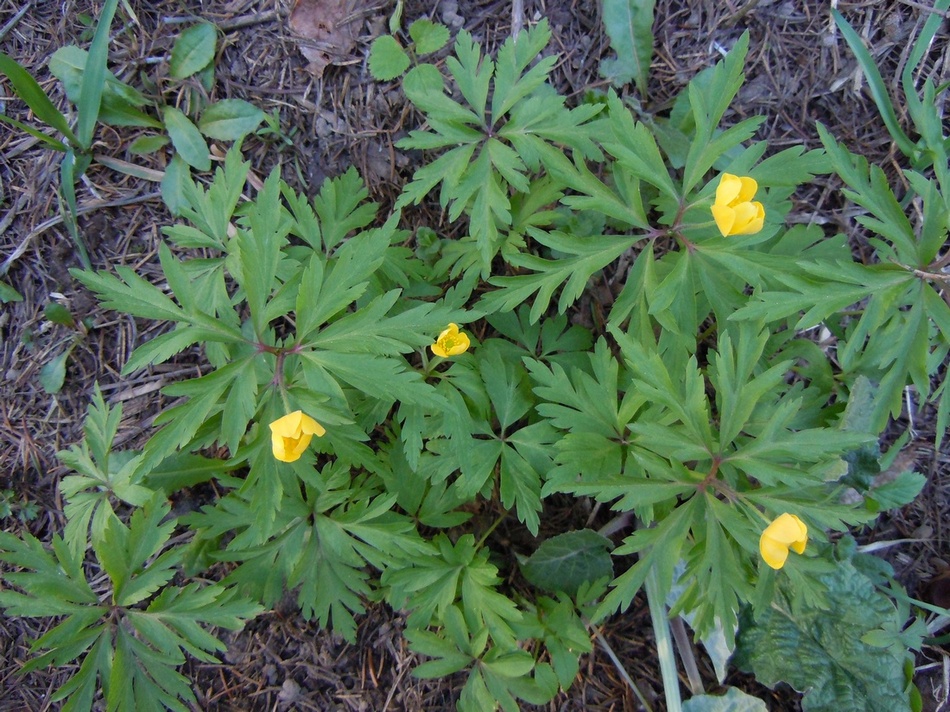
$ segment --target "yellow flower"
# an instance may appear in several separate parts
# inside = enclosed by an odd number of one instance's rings
[[[460,332],[459,327],[454,323],[450,323],[446,329],[440,333],[435,343],[429,347],[435,355],[444,358],[461,354],[465,352],[470,346],[470,340],[467,334]]]
[[[269,426],[272,433],[272,447],[274,457],[283,462],[295,462],[308,447],[313,435],[322,436],[326,433],[325,428],[299,409],[274,421]]]
[[[804,552],[807,541],[807,527],[796,515],[784,513],[779,516],[762,532],[759,545],[762,558],[770,567],[777,570],[783,567],[788,556],[789,548],[800,554]]]
[[[750,202],[757,190],[757,182],[749,177],[739,177],[725,172],[721,177],[711,211],[722,236],[755,234],[763,228],[765,212],[761,202]]]

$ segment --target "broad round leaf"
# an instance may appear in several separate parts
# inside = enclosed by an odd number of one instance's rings
[[[52,394],[59,393],[64,383],[66,372],[66,361],[69,355],[71,349],[67,349],[42,366],[39,376],[39,380],[42,387],[47,393]]]
[[[370,71],[374,78],[380,81],[389,81],[402,75],[409,66],[410,60],[405,51],[391,35],[386,35],[378,37],[372,44],[369,59]]]
[[[522,566],[522,573],[529,582],[549,592],[562,592],[574,595],[583,584],[593,582],[601,578],[613,576],[613,569],[609,551],[613,546],[610,540],[591,530],[585,529],[566,533],[551,538],[542,543],[536,551]]]
[[[420,19],[412,23],[409,28],[409,34],[415,45],[415,50],[418,55],[426,55],[442,49],[449,41],[449,29],[443,25],[428,20]]]
[[[211,165],[209,149],[200,132],[184,113],[173,107],[165,107],[163,116],[169,136],[177,152],[185,162],[196,169],[204,171],[209,170]]]
[[[128,148],[129,152],[134,155],[143,155],[153,153],[169,143],[169,137],[162,135],[143,135],[133,141]]]
[[[213,104],[206,108],[199,120],[198,125],[199,130],[207,137],[218,140],[234,141],[257,129],[264,117],[263,111],[244,100],[238,99],[224,99]]]
[[[216,39],[216,30],[213,24],[203,22],[188,28],[183,31],[176,41],[171,54],[169,69],[170,76],[176,79],[184,79],[207,67],[212,61],[215,55]]]

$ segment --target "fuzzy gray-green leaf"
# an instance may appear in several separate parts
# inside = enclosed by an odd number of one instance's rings
[[[585,529],[565,533],[546,540],[522,566],[522,572],[528,581],[541,588],[553,592],[564,592],[573,596],[582,585],[613,574],[613,568],[609,552],[612,547],[610,540],[591,530]]]

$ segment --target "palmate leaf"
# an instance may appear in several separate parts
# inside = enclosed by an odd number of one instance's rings
[[[445,535],[439,535],[433,540],[434,548],[425,554],[415,556],[412,560],[384,572],[380,582],[390,588],[389,598],[393,606],[410,609],[410,625],[414,627],[426,627],[434,620],[444,620],[448,610],[459,600],[467,620],[480,627],[486,627],[496,641],[514,643],[514,635],[510,626],[521,619],[521,613],[510,599],[496,591],[499,581],[497,568],[488,562],[488,552],[476,550],[474,536],[468,534],[463,536],[453,545]]]
[[[270,479],[256,477],[264,486],[231,495],[190,521],[207,538],[215,537],[225,532],[237,533],[219,558],[240,563],[226,581],[271,607],[285,591],[297,589],[297,601],[305,618],[316,618],[322,627],[329,627],[350,641],[355,640],[356,623],[354,616],[363,612],[366,598],[374,595],[373,569],[384,570],[405,559],[409,560],[428,549],[418,535],[410,519],[393,511],[396,495],[380,495],[376,478],[354,477],[350,467],[339,460],[316,474],[311,467],[299,468],[296,474],[308,483],[302,488],[296,476],[285,471],[269,473]],[[280,487],[280,500],[273,508],[273,523],[262,525],[257,490],[272,490],[282,476],[288,485]],[[260,466],[252,462],[252,471]]]
[[[494,277],[489,279],[490,283],[501,288],[484,297],[478,304],[479,308],[489,313],[504,310],[511,310],[528,300],[533,294],[537,293],[530,312],[531,323],[536,322],[547,309],[555,290],[564,283],[558,302],[558,312],[563,313],[580,297],[594,273],[611,263],[621,254],[642,238],[635,236],[602,235],[581,240],[569,234],[560,232],[545,232],[530,227],[527,232],[539,243],[566,256],[555,259],[546,259],[527,254],[513,255],[508,260],[513,266],[531,269],[535,273],[510,277]]]
[[[66,700],[63,710],[91,710],[96,691],[101,688],[108,709],[187,710],[183,702],[195,702],[189,681],[174,669],[184,662],[184,651],[204,660],[213,660],[210,654],[225,648],[204,626],[237,629],[261,610],[259,605],[237,597],[234,591],[218,585],[203,587],[194,583],[183,589],[165,587],[143,611],[137,606],[170,580],[183,549],[165,549],[175,521],[162,522],[171,508],[159,495],[133,514],[127,527],[112,516],[94,549],[99,564],[114,584],[110,605],[100,605],[100,598],[87,583],[84,562],[85,548],[76,553],[59,538],[54,538],[52,555],[28,533],[22,540],[0,532],[0,560],[25,569],[2,576],[11,589],[0,591],[0,605],[8,615],[35,617],[66,616],[62,621],[34,643],[33,651],[46,650],[24,666],[24,672],[49,665],[62,666],[82,658],[78,671],[51,697],[53,701]],[[98,569],[90,573],[99,579]]]
[[[267,326],[266,308],[277,286],[276,281],[277,269],[290,224],[282,218],[280,202],[279,171],[275,169],[268,177],[256,199],[249,207],[246,219],[247,230],[239,230],[237,240],[237,268],[230,271],[243,289],[256,333],[259,338],[265,334]]]
[[[251,369],[253,355],[235,361],[204,376],[170,385],[166,393],[177,396],[188,396],[188,400],[165,411],[155,420],[155,425],[165,425],[146,444],[143,458],[137,472],[148,473],[176,450],[186,446],[205,423],[225,407],[227,393],[236,379],[247,378],[247,371]],[[227,437],[234,438],[234,430],[245,428],[250,417],[245,409],[242,413],[243,425],[239,419],[231,420],[230,433],[223,433]],[[233,413],[232,418],[238,417]]]
[[[712,68],[696,76],[688,85],[688,100],[695,124],[696,136],[690,141],[683,178],[683,191],[688,194],[702,179],[708,169],[728,147],[737,145],[754,133],[755,128],[765,117],[748,119],[727,130],[714,139],[716,129],[744,80],[743,66],[749,45],[749,32],[744,32],[726,57]],[[713,140],[717,141],[718,147],[710,146]]]
[[[546,88],[523,100],[511,111],[510,118],[498,131],[498,135],[511,143],[514,149],[530,170],[538,171],[542,166],[553,175],[557,175],[564,170],[567,161],[565,149],[570,149],[583,158],[596,161],[602,160],[602,153],[593,141],[590,120],[603,110],[604,104],[586,104],[568,110],[563,98]]]
[[[330,254],[352,232],[366,227],[373,221],[378,207],[376,203],[366,202],[368,191],[356,170],[352,167],[339,177],[325,179],[311,205],[304,195],[298,194],[285,184],[281,184],[281,192],[294,220],[291,231],[321,253]]]
[[[414,677],[427,678],[444,677],[469,667],[469,674],[458,703],[458,709],[464,712],[479,712],[498,709],[519,710],[516,697],[533,704],[543,704],[553,698],[558,688],[557,677],[548,664],[536,664],[532,654],[514,647],[505,645],[489,646],[489,632],[483,627],[471,628],[471,622],[457,606],[449,606],[444,617],[444,626],[440,634],[410,627],[405,634],[415,652],[434,658],[419,665],[413,672]]]
[[[551,660],[551,664],[561,688],[567,691],[578,674],[580,656],[590,652],[592,647],[590,634],[571,597],[561,594],[556,600],[545,596],[538,597],[534,604],[534,611],[529,603],[529,609],[522,623],[515,627],[521,640],[530,638],[542,641]],[[594,590],[596,595],[597,587],[585,589],[589,591]],[[587,593],[580,593],[582,600]]]
[[[183,247],[211,247],[220,252],[226,250],[230,223],[241,196],[250,166],[236,147],[226,153],[224,164],[215,170],[213,178],[207,188],[193,180],[187,171],[183,171],[181,177],[182,202],[177,213],[195,226],[196,230],[180,225],[163,228],[163,233]]]
[[[130,606],[148,597],[171,579],[175,572],[173,568],[185,553],[180,549],[169,549],[162,555],[147,563],[163,549],[176,525],[174,518],[163,522],[171,507],[162,494],[158,493],[141,509],[135,510],[127,527],[114,517],[108,519],[101,539],[94,539],[92,545],[100,564],[111,580],[113,588],[113,604],[120,606]]]
[[[644,402],[643,398],[629,387],[629,376],[613,356],[605,339],[601,338],[596,342],[593,352],[587,355],[589,369],[573,368],[569,371],[557,363],[547,365],[535,360],[526,359],[524,363],[536,384],[534,391],[540,402],[536,409],[555,427],[575,433],[595,433],[604,437],[620,439],[624,436],[627,425]]]
[[[466,31],[460,32],[455,47],[455,57],[448,57],[445,63],[467,107],[446,96],[443,77],[433,65],[421,65],[409,71],[403,83],[408,99],[425,114],[431,131],[415,131],[397,145],[401,148],[448,148],[447,152],[418,171],[397,202],[397,208],[419,201],[441,182],[440,201],[453,220],[468,212],[471,235],[477,247],[477,267],[484,276],[490,272],[491,261],[503,244],[503,234],[512,222],[510,188],[523,193],[531,187],[529,171],[539,171],[542,156],[561,149],[550,147],[551,142],[568,146],[588,157],[600,156],[595,144],[578,127],[602,109],[594,103],[569,111],[560,97],[544,84],[555,60],[547,57],[525,71],[551,35],[544,20],[515,39],[508,39],[499,54],[500,72],[495,74],[495,64],[482,56],[481,48]],[[467,272],[476,265],[469,252],[467,261],[459,254],[453,263]],[[487,99],[493,88],[490,112]]]
[[[98,598],[87,582],[82,571],[82,553],[73,551],[58,537],[54,538],[52,555],[33,535],[25,533],[21,539],[0,531],[0,559],[11,566],[20,567],[23,571],[3,574],[3,580],[24,592],[20,594],[12,590],[0,591],[0,605],[11,615],[35,617],[80,613],[90,606],[97,607]]]
[[[494,89],[491,104],[491,117],[496,121],[521,101],[543,85],[557,60],[556,56],[541,57],[526,73],[525,71],[539,55],[550,40],[551,35],[546,18],[542,20],[538,24],[519,34],[517,38],[504,43],[498,54],[495,64]]]
[[[913,227],[889,186],[884,172],[878,166],[869,166],[866,159],[850,152],[835,140],[822,125],[818,123],[818,130],[823,144],[830,157],[834,169],[849,188],[843,191],[847,198],[870,212],[872,217],[862,216],[857,219],[866,227],[885,238],[896,248],[896,253],[882,255],[922,268],[926,268],[926,261],[919,262],[917,243]]]

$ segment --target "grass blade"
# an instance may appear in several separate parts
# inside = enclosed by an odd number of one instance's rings
[[[54,106],[45,92],[27,70],[14,60],[4,53],[0,53],[0,70],[10,81],[16,94],[25,102],[39,119],[64,135],[69,141],[78,146],[78,139],[71,129],[64,115]]]
[[[950,7],[950,0],[936,0],[935,4],[920,33],[905,64],[902,74],[902,83],[905,93],[914,91],[913,74],[922,60],[924,54],[930,47],[936,33],[943,23],[944,19],[939,13],[944,12]]]
[[[90,49],[83,77],[79,101],[77,108],[78,114],[77,132],[80,147],[86,150],[90,148],[98,117],[106,74],[106,66],[108,57],[109,35],[112,22],[119,0],[106,0]]]
[[[841,14],[833,8],[832,13],[837,26],[854,54],[867,80],[869,88],[887,129],[902,153],[908,157],[912,156],[916,148],[914,143],[900,127],[894,108],[881,75],[873,59],[863,43],[860,37]]]
[[[28,125],[11,118],[4,114],[0,114],[0,122],[7,123],[18,128],[31,135],[43,142],[51,149],[63,152],[67,150],[67,146],[57,139],[46,134]]]
[[[84,269],[90,269],[91,265],[87,251],[78,231],[77,214],[77,204],[75,188],[77,158],[73,150],[68,150],[61,163],[61,192],[65,206],[63,218],[77,249],[81,263]],[[77,172],[80,176],[82,171]]]

